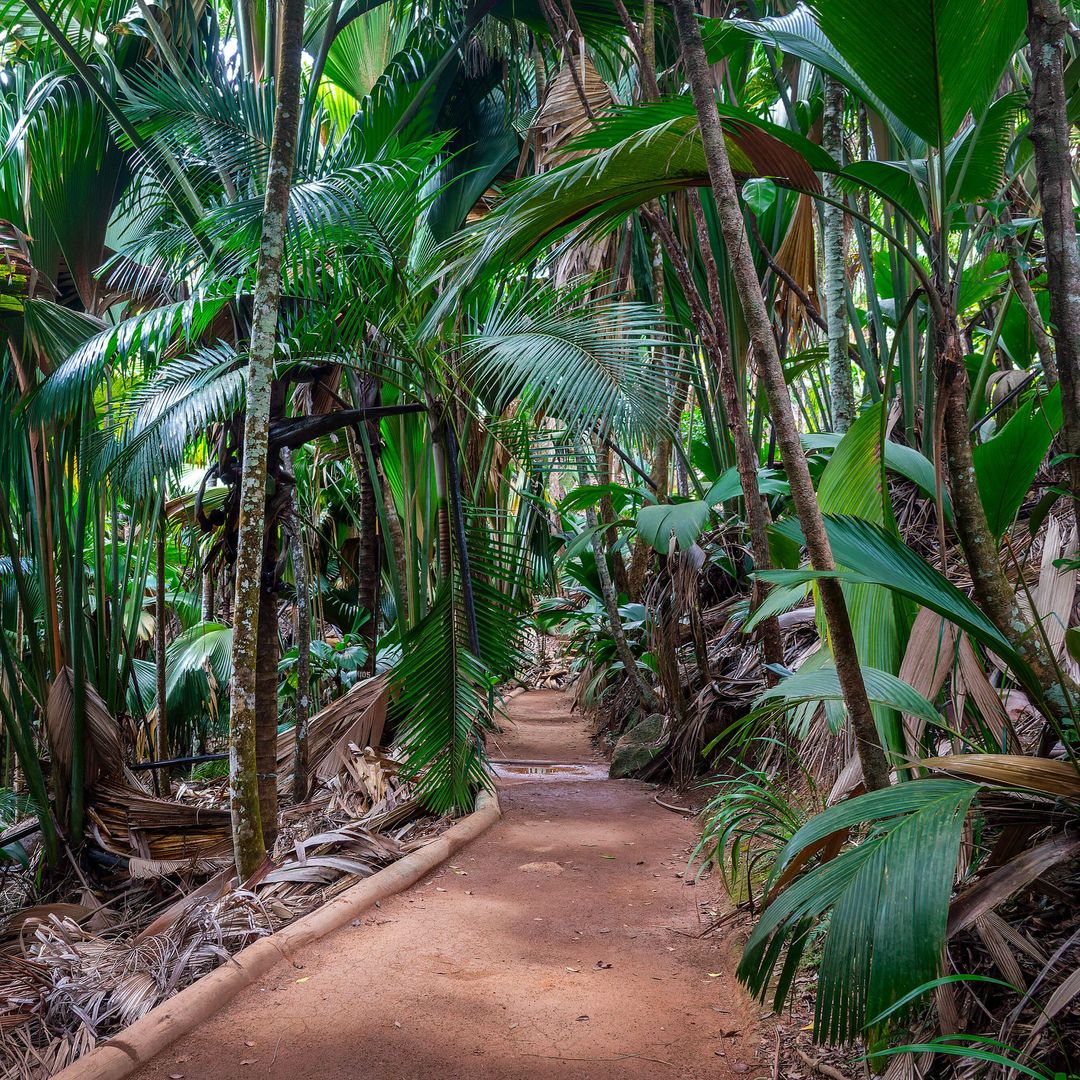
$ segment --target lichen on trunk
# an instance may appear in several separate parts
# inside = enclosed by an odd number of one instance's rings
[[[232,817],[234,858],[239,877],[246,879],[257,869],[265,855],[264,824],[260,814],[256,749],[257,713],[257,665],[267,477],[268,428],[286,220],[297,136],[304,11],[303,0],[283,0],[276,105],[264,203],[262,234],[253,299],[252,325],[247,372],[246,404],[234,597],[232,658],[233,674],[230,702],[230,808]]]

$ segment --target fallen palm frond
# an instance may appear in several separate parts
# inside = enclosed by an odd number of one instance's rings
[[[308,755],[314,777],[325,783],[337,775],[340,767],[350,755],[350,743],[362,747],[381,745],[389,691],[388,675],[379,675],[356,684],[348,693],[328,705],[308,722]],[[278,735],[277,764],[278,788],[282,794],[292,789],[293,765],[295,742],[293,728]]]
[[[225,798],[224,783],[181,785],[179,802],[150,795],[131,771],[105,767],[91,793],[89,812],[91,835],[101,849],[127,866],[128,892],[145,909],[146,880],[187,880],[213,874],[205,883],[148,919],[137,911],[111,923],[89,893],[80,904],[45,904],[19,911],[0,932],[0,1051],[12,1077],[43,1078],[54,1074],[106,1037],[129,1024],[257,938],[266,935],[423,844],[437,821],[423,823],[413,781],[400,777],[401,761],[371,748],[382,739],[388,694],[387,678],[380,676],[362,682],[310,721],[309,741],[315,790],[308,802],[285,810],[276,855],[249,882],[237,883],[232,867],[228,811],[220,808]],[[279,783],[289,789],[294,745],[292,731],[278,736]]]
[[[120,938],[94,935],[72,920],[56,916],[38,925],[22,956],[5,956],[0,963],[0,1039],[12,1076],[46,1077],[65,1067],[105,1037],[139,1019],[160,1002],[221,964],[233,953],[277,928],[291,913],[288,908],[267,902],[249,892],[236,890],[218,899],[206,899],[188,908],[159,933],[146,938],[129,933]]]
[[[208,872],[225,864],[232,854],[229,810],[204,803],[198,796],[190,803],[151,796],[129,770],[120,775],[115,766],[101,769],[103,774],[90,793],[89,810],[92,833],[99,846],[113,854],[133,860],[133,876],[158,876],[184,869]],[[340,808],[349,797],[350,785],[336,782],[341,769],[353,769],[358,780],[354,751],[349,747],[378,745],[382,737],[389,685],[384,675],[363,681],[324,709],[309,722],[309,758],[315,779],[336,791]],[[291,729],[278,735],[278,780],[281,792],[290,791],[295,740]],[[107,726],[101,717],[94,725],[94,731],[103,730],[98,742],[108,746]],[[364,794],[364,811],[383,797]],[[115,731],[115,721],[105,715]],[[65,685],[59,679],[53,687]]]
[[[212,810],[154,797],[134,787],[111,781],[94,786],[89,812],[95,838],[103,849],[117,855],[171,861],[229,858],[231,854],[230,816],[227,810]]]

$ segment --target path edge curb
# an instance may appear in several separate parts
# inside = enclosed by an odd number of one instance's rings
[[[404,891],[502,818],[497,792],[481,791],[474,811],[431,842],[357,883],[326,904],[274,933],[262,938],[238,952],[229,961],[149,1011],[145,1015],[55,1075],[53,1080],[121,1080],[135,1072],[168,1046],[206,1020],[279,963],[345,925],[379,901]]]

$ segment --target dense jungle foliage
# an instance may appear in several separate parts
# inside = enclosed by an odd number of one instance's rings
[[[570,679],[579,704],[601,717],[627,772],[705,792],[698,869],[717,871],[753,922],[738,976],[779,1011],[808,965],[815,970],[814,1037],[893,1077],[1076,1073],[1080,971],[1077,573],[1080,502],[1080,268],[1076,232],[1080,43],[1072,5],[1053,0],[704,0],[437,0],[5,0],[0,17],[0,664],[5,877],[22,903],[75,867],[91,875],[111,807],[131,797],[168,800],[177,781],[228,772],[229,843],[241,881],[273,850],[281,799],[303,805],[313,780],[305,732],[312,715],[375,678],[388,687],[386,729],[422,804],[435,813],[466,810],[491,779],[485,740],[512,680]]]

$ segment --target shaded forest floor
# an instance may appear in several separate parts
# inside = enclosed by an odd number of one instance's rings
[[[455,1077],[711,1078],[719,1080],[767,1071],[771,1038],[733,977],[737,944],[698,936],[722,901],[711,884],[691,884],[684,875],[695,833],[693,823],[658,806],[646,784],[605,779],[604,764],[590,744],[585,724],[559,691],[531,691],[509,703],[514,724],[494,740],[493,757],[504,762],[577,764],[580,768],[543,771],[544,765],[500,767],[503,820],[421,883],[319,943],[248,990],[197,1032],[173,1045],[139,1074],[140,1079],[294,1077],[446,1080]]]

